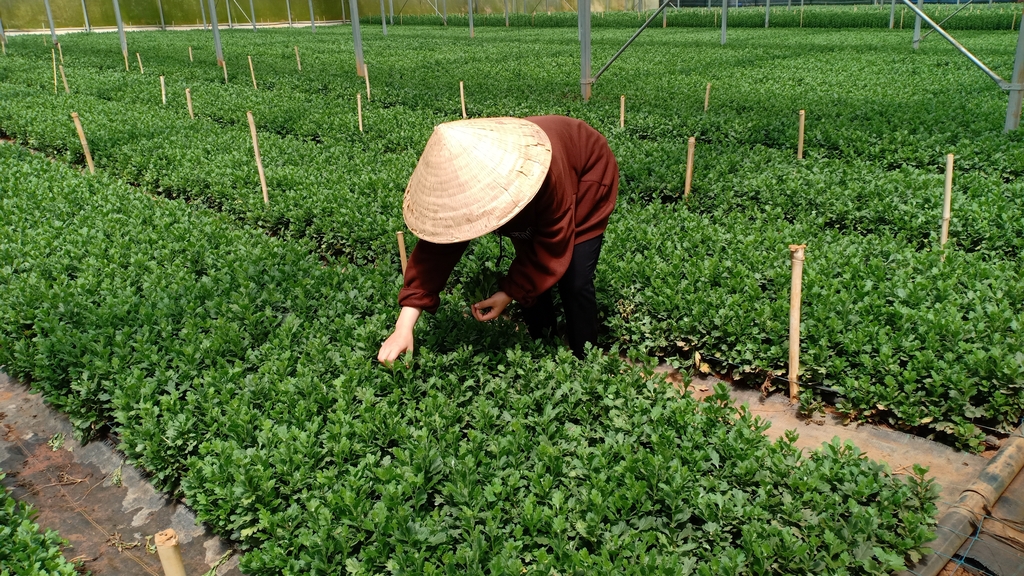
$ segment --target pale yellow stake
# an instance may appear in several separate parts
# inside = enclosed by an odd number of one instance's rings
[[[297,67],[299,72],[301,72],[302,68],[301,67],[301,62],[299,50],[297,46],[297,44],[294,48],[297,62]]]
[[[186,96],[187,106],[189,114],[191,119],[194,119],[193,107],[191,93],[189,88],[186,88],[185,92]]]
[[[407,263],[406,248],[404,238],[404,232],[398,230],[397,234],[397,238],[401,265],[403,276],[405,275],[407,267]]]
[[[228,82],[228,73],[226,67],[226,62],[225,60],[222,64],[225,84],[229,83]]]
[[[52,48],[51,50],[53,62],[53,77],[54,93],[57,94],[57,87],[58,83],[57,78],[57,68],[55,51]]]
[[[168,529],[156,534],[154,540],[158,556],[165,576],[184,576],[186,575],[176,532],[172,529]]]
[[[69,94],[70,92],[63,65],[58,66],[63,83],[66,93]]]
[[[464,89],[464,82],[460,80],[460,94],[462,114],[463,119],[468,118],[466,110],[465,98]]]
[[[364,74],[363,74],[365,82],[367,97],[367,102],[371,101],[371,91],[370,82],[368,76],[368,67],[364,64],[363,70]]]
[[[792,268],[790,308],[789,364],[788,378],[789,382],[789,394],[791,402],[798,402],[800,389],[798,381],[800,344],[800,331],[802,288],[802,270],[805,257],[805,251],[806,245],[790,245]]]
[[[803,159],[804,144],[805,122],[805,111],[800,109],[799,114],[798,141],[797,159]]]
[[[357,93],[357,107],[358,123],[359,129],[362,134],[363,131],[363,120],[361,100],[361,93]]]
[[[90,172],[93,174],[95,173],[93,161],[83,128],[79,116],[76,112],[72,112],[71,116],[75,124],[76,128]]]
[[[940,248],[944,248],[945,243],[947,242],[951,217],[951,199],[954,165],[954,154],[948,154],[946,158],[946,164],[944,194],[940,241]],[[943,254],[943,261],[945,256]]]
[[[189,54],[190,62],[194,62],[193,53],[192,47],[190,46],[189,45],[188,50]]]
[[[126,72],[131,70],[130,69],[128,59],[128,53],[123,51],[123,55]]]
[[[56,45],[58,52],[61,64],[64,64],[64,59],[63,57],[61,44],[58,42]]]
[[[695,147],[695,137],[690,137],[688,143],[687,161],[685,179],[684,196],[688,196],[691,190]]]
[[[709,102],[712,83],[711,85],[710,81],[707,85],[704,106],[704,112],[707,112],[709,108]]]
[[[136,55],[140,69],[140,74],[144,74],[144,70],[140,55],[137,51]]]
[[[620,118],[619,127],[624,129],[625,111],[625,95],[620,95]]]
[[[251,111],[247,111],[247,117],[250,129],[259,176],[265,204],[269,204],[269,198],[265,175],[258,142],[255,122]]]
[[[253,64],[251,54],[249,57],[248,55],[248,60],[251,76],[254,89],[258,89],[257,86],[256,78],[255,77]]]
[[[162,104],[166,105],[166,94],[165,79],[164,75],[159,77],[160,81],[161,93],[162,100]]]

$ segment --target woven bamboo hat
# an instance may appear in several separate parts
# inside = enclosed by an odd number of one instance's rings
[[[404,196],[403,211],[406,224],[417,237],[434,243],[447,244],[473,239],[495,230],[509,221],[531,201],[542,185],[550,165],[552,152],[549,138],[539,126],[526,120],[514,118],[484,118],[448,122],[436,126],[411,177]]]

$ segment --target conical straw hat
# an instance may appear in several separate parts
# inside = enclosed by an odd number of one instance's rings
[[[483,118],[448,122],[436,126],[412,175],[404,196],[403,211],[406,224],[417,237],[434,243],[447,244],[473,239],[495,230],[513,218],[532,200],[542,185],[551,162],[551,141],[541,128],[532,122],[515,118]]]

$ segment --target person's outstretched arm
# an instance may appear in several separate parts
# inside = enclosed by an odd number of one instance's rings
[[[381,363],[389,364],[406,352],[412,352],[414,348],[414,331],[415,325],[422,311],[420,308],[410,307],[403,307],[396,323],[395,330],[382,345],[377,358]]]

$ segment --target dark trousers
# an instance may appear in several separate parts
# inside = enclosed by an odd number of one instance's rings
[[[575,245],[568,269],[557,285],[566,318],[567,340],[574,354],[579,358],[583,357],[585,344],[589,342],[596,345],[598,334],[598,314],[594,278],[603,240],[603,234]],[[523,309],[523,315],[532,338],[540,338],[555,333],[557,314],[552,298],[551,289],[539,296],[532,307]]]

